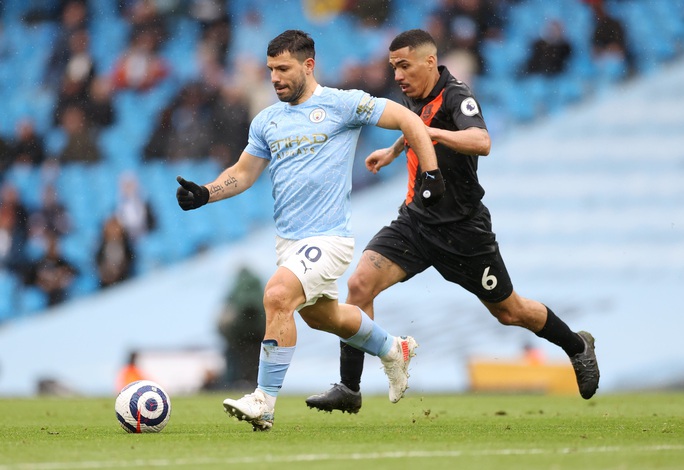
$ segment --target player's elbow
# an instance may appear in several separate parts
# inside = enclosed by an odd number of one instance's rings
[[[484,156],[485,156],[489,155],[491,148],[491,140],[488,133],[484,132],[483,133],[483,137],[480,143],[480,150],[479,155]]]

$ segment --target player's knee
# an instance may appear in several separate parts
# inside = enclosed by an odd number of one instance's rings
[[[266,312],[286,312],[294,309],[291,305],[291,294],[283,285],[273,285],[273,286],[269,286],[265,289],[264,294],[263,301]]]
[[[373,289],[371,283],[365,282],[362,276],[352,275],[349,279],[347,284],[348,286],[348,295],[347,302],[354,305],[361,306],[367,305],[368,303],[372,302],[374,295]]]

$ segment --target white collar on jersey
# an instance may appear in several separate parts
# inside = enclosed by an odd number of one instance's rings
[[[313,93],[314,95],[319,96],[321,95],[323,88],[320,84],[317,84],[317,86]]]

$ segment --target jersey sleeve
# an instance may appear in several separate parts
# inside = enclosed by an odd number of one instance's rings
[[[471,94],[459,90],[449,94],[448,98],[449,107],[453,120],[458,130],[463,130],[472,127],[487,129],[480,106],[476,99]]]
[[[252,121],[249,128],[248,141],[245,152],[257,157],[269,160],[271,160],[271,154],[269,146],[264,136],[264,130],[265,114],[262,110]]]
[[[349,113],[349,123],[350,127],[358,127],[366,125],[376,125],[385,109],[387,103],[387,99],[374,97],[366,92],[359,90],[349,90],[341,92],[341,98],[345,104],[345,108]]]

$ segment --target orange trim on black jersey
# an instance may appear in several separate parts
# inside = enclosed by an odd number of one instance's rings
[[[408,186],[408,190],[405,202],[407,205],[412,202],[415,194],[415,184],[418,179],[418,167],[419,163],[418,158],[412,148],[408,147],[407,151]],[[428,103],[421,109],[420,116],[425,125],[430,126],[433,119],[443,102],[443,94],[444,90],[442,90],[437,97]],[[405,138],[404,142],[407,147],[408,143]],[[436,141],[432,141],[433,145],[437,143]]]

